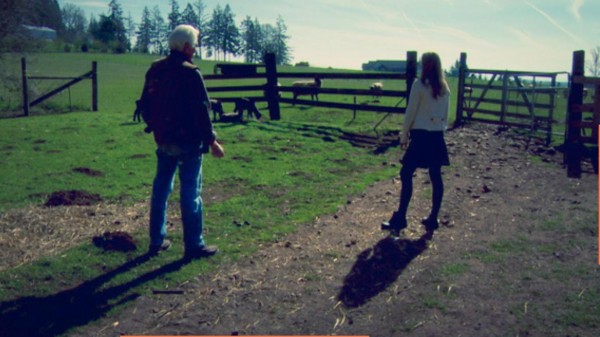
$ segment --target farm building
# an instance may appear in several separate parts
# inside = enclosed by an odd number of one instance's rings
[[[57,34],[56,30],[46,27],[32,26],[26,25],[22,25],[23,29],[33,38],[35,39],[48,40],[55,40],[57,36]]]
[[[367,63],[362,64],[362,70],[367,71],[379,71],[396,72],[400,72],[402,73],[406,71],[406,61],[402,60],[377,60],[375,61],[370,61]]]

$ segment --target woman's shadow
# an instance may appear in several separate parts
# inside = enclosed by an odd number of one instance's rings
[[[356,261],[348,275],[345,277],[343,286],[337,297],[346,307],[355,308],[361,306],[384,290],[395,281],[412,260],[423,252],[428,248],[427,243],[433,236],[433,231],[426,231],[419,239],[415,240],[387,237],[381,240],[372,248],[368,248],[359,254]]]

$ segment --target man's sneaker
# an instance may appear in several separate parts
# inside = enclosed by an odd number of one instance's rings
[[[423,218],[421,221],[421,223],[425,226],[426,230],[431,231],[433,231],[439,228],[439,223],[437,219],[428,217],[429,218]]]
[[[196,259],[204,257],[209,257],[215,255],[218,251],[218,247],[216,246],[204,246],[198,248],[186,250],[184,255],[184,259]]]
[[[165,239],[161,245],[150,245],[148,252],[149,255],[156,255],[162,251],[164,251],[168,250],[171,246],[171,241],[167,239]]]

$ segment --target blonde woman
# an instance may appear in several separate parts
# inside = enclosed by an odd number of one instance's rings
[[[401,135],[401,147],[406,150],[402,160],[402,168],[400,172],[402,186],[398,210],[394,213],[389,221],[383,224],[382,229],[390,230],[392,235],[398,236],[401,229],[407,226],[406,216],[413,189],[413,175],[417,168],[428,168],[433,190],[431,211],[428,217],[424,218],[421,222],[429,232],[438,228],[438,217],[442,202],[444,190],[441,167],[450,165],[444,134],[447,129],[450,91],[444,76],[439,56],[435,53],[429,52],[422,55],[421,65],[422,69],[420,77],[413,84],[410,94]]]

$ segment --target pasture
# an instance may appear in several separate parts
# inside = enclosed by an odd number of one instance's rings
[[[113,335],[125,332],[187,333],[283,333],[425,335],[451,331],[466,334],[482,331],[484,335],[587,335],[599,327],[600,301],[596,262],[597,213],[589,210],[597,199],[597,177],[588,175],[580,182],[564,179],[559,157],[526,136],[511,132],[497,136],[492,128],[449,132],[453,164],[445,172],[447,197],[443,212],[448,222],[431,241],[422,239],[418,219],[427,209],[431,191],[425,173],[418,173],[410,231],[396,253],[377,228],[396,206],[398,160],[403,153],[388,140],[401,126],[402,116],[390,116],[374,130],[386,114],[347,111],[281,104],[281,121],[251,120],[241,124],[219,123],[215,125],[227,153],[221,161],[207,156],[203,169],[207,240],[222,250],[216,257],[187,264],[178,263],[182,251],[176,192],[171,196],[173,250],[148,261],[140,258],[148,244],[146,230],[149,194],[155,163],[153,139],[130,119],[152,56],[132,55],[32,54],[30,69],[74,75],[85,72],[92,60],[99,61],[99,112],[90,112],[90,88],[86,82],[73,87],[70,98],[75,112],[53,115],[33,110],[31,118],[0,119],[0,173],[3,187],[0,193],[0,257],[0,326],[35,335]],[[126,227],[138,244],[138,250],[130,253],[106,252],[91,243],[91,236]],[[50,208],[42,206],[53,191],[80,190],[99,195],[103,201],[98,205]],[[372,81],[330,80],[322,86],[367,89]],[[62,109],[70,104],[67,92],[48,104]],[[352,103],[353,97],[320,94],[319,99]],[[205,75],[213,72],[214,62],[199,63]],[[18,251],[19,242],[31,241],[31,251]],[[183,291],[186,296],[169,297],[159,291]],[[403,83],[385,83],[385,89],[403,89]],[[71,227],[70,238],[61,235],[61,227]],[[455,79],[449,79],[455,103]],[[394,97],[378,99],[393,106]],[[211,85],[240,85],[231,81]],[[309,71],[340,71],[333,69],[310,69]],[[143,307],[151,302],[156,312]],[[285,71],[308,71],[292,67]],[[41,314],[57,307],[51,315]]]

